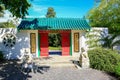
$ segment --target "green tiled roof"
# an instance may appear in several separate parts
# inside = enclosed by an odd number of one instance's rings
[[[18,27],[18,29],[37,29],[52,30],[90,30],[90,26],[88,24],[85,19],[75,18],[26,18],[24,19],[23,19]]]

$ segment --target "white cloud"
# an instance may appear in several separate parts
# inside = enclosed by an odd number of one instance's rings
[[[33,7],[32,7],[34,11],[39,12],[45,11],[47,8],[48,7],[45,7],[37,5],[33,5]]]
[[[27,18],[35,18],[35,16],[24,16]]]
[[[4,17],[0,17],[0,22],[7,22],[10,18],[11,20],[10,16],[12,14],[8,11],[3,11],[5,12]]]
[[[7,19],[1,18],[0,17],[0,22],[7,22]]]
[[[40,15],[42,16],[26,16],[26,18],[45,18],[45,15]]]
[[[47,1],[51,1],[49,0],[31,0],[34,2],[40,2]]]
[[[18,17],[16,21],[13,19],[16,19],[16,17],[12,17],[12,15],[9,11],[5,10],[7,11],[3,11],[5,12],[4,17],[0,17],[0,22],[4,22],[11,21],[16,25],[18,25],[21,21],[20,17],[19,19]]]
[[[45,15],[41,15],[40,18],[45,18]]]

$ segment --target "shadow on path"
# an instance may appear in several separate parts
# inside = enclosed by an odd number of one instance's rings
[[[16,60],[12,60],[8,61],[0,62],[0,80],[27,80],[27,78],[32,78],[32,75],[29,75],[29,73],[33,73],[31,71],[27,72],[23,71],[22,72],[19,65],[21,64],[18,64]],[[41,74],[43,74],[43,71],[47,72],[46,71],[51,67],[47,66],[39,66],[37,71],[35,71]]]

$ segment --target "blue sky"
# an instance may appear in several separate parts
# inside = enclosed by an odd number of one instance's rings
[[[89,10],[94,7],[94,0],[30,0],[30,2],[32,5],[28,12],[29,12],[29,16],[28,14],[27,17],[45,17],[45,16],[47,12],[48,7],[53,7],[56,13],[56,17],[64,17],[68,18],[66,17],[77,18],[81,18],[86,15]]]

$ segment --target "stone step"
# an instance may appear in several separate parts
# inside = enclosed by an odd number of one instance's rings
[[[63,59],[59,58],[61,59],[50,59],[42,60],[44,59],[40,60],[34,60],[39,63],[44,63],[42,64],[47,63],[71,63],[75,61],[78,61],[78,59]]]
[[[49,63],[45,64],[40,64],[38,65],[43,66],[56,67],[74,67],[76,66],[72,63]]]
[[[51,56],[49,57],[41,57],[35,60],[35,62],[39,64],[40,66],[44,66],[57,67],[75,67],[75,64],[73,64],[74,61],[78,61],[79,57],[67,56]]]
[[[79,56],[74,56],[76,57],[70,56],[51,56],[47,57],[41,57],[35,60],[69,60],[73,59],[78,60],[79,58]]]

